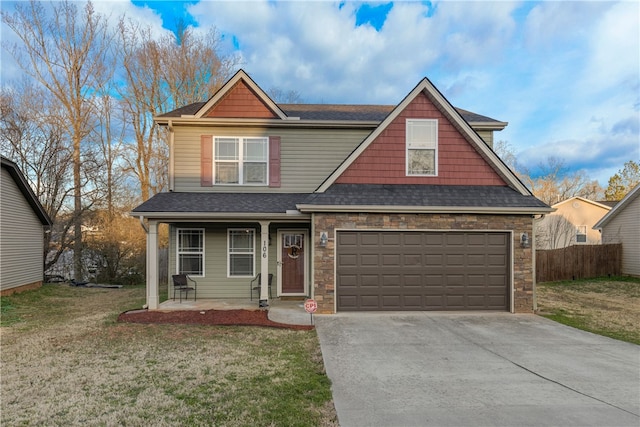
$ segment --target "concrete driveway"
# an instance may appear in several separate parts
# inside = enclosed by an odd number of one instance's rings
[[[640,426],[640,347],[573,329],[534,315],[516,315],[505,313],[450,314],[438,313],[343,313],[335,315],[316,316],[316,323],[327,373],[332,382],[333,397],[341,427],[368,426]]]

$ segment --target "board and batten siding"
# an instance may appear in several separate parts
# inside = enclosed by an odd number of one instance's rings
[[[274,192],[289,193],[314,191],[364,139],[371,131],[364,129],[303,129],[227,127],[223,128],[175,126],[174,145],[174,192],[236,192],[241,188],[243,192]],[[226,136],[281,136],[280,155],[281,187],[258,186],[216,185],[206,187],[201,186],[200,172],[201,166],[201,135]]]
[[[1,196],[0,207],[0,291],[2,291],[43,281],[43,225],[25,198],[8,171],[2,168],[0,180],[0,192]]]
[[[260,232],[260,227],[255,224],[214,225],[210,224],[173,224],[169,231],[169,299],[173,299],[173,292],[171,276],[177,272],[177,229],[205,228],[205,258],[204,263],[205,277],[193,277],[197,282],[197,299],[226,298],[250,298],[250,284],[251,278],[227,278],[227,229],[232,228],[247,228],[254,229],[256,234],[256,246],[255,269],[256,275],[260,270],[260,250],[259,246]],[[277,247],[275,236],[276,232],[271,232],[274,237],[269,248],[269,272],[274,274],[272,285],[272,291],[274,298],[276,293]],[[258,295],[254,293],[254,299]]]
[[[622,243],[622,273],[627,275],[640,276],[640,197],[635,197],[624,209],[618,212],[602,229],[602,242],[606,244],[613,243]]]

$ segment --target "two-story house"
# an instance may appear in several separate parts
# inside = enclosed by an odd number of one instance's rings
[[[453,107],[426,77],[397,106],[276,104],[244,71],[240,71],[206,102],[189,105],[155,118],[157,124],[169,128],[169,191],[156,195],[133,210],[147,229],[147,302],[150,310],[159,307],[157,268],[157,224],[169,223],[169,274],[185,273],[197,280],[197,298],[250,298],[249,281],[260,274],[259,305],[267,307],[269,298],[312,297],[318,302],[318,312],[389,310],[495,310],[530,313],[533,309],[534,271],[531,242],[534,238],[533,217],[551,212],[551,208],[535,198],[491,149],[493,131],[504,129],[506,123]],[[268,275],[273,275],[272,292],[270,296]]]

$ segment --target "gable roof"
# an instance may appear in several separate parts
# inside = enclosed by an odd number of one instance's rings
[[[240,83],[244,83],[250,90],[254,92],[258,99],[276,116],[282,120],[286,120],[287,116],[276,103],[272,101],[268,95],[251,79],[245,71],[241,69],[230,79],[203,105],[194,114],[195,118],[201,118],[218,103],[221,102],[231,89]]]
[[[552,205],[553,208],[557,208],[562,205],[570,202],[577,201],[581,201],[588,204],[604,209],[608,211],[612,208],[602,202],[598,202],[594,201],[578,196],[574,196],[574,197],[569,198]]]
[[[183,106],[169,112],[157,116],[153,119],[160,124],[167,124],[175,119],[181,119],[187,121],[206,118],[206,114],[218,105],[240,84],[244,84],[255,96],[257,101],[263,104],[266,109],[273,113],[272,118],[258,117],[253,119],[275,122],[285,120],[290,124],[298,122],[302,124],[309,122],[336,122],[365,123],[371,126],[376,126],[386,118],[394,109],[395,105],[332,104],[276,104],[249,76],[242,68],[230,79],[206,102],[198,102]],[[469,123],[473,124],[474,128],[492,130],[502,130],[508,123],[462,109],[456,108],[457,112]]]
[[[278,104],[279,108],[289,117],[295,117],[303,121],[364,121],[376,124],[383,121],[394,109],[395,105],[340,104],[339,104]],[[502,130],[508,123],[462,109],[455,108],[464,119],[475,127]],[[156,119],[170,119],[190,116],[194,118],[207,102],[197,102],[179,108],[167,113],[157,116]]]
[[[6,169],[15,182],[20,191],[42,224],[50,227],[53,223],[28,183],[26,179],[16,163],[0,155],[1,164],[2,168]]]
[[[289,220],[308,219],[307,213],[316,212],[392,212],[415,213],[473,213],[496,214],[540,214],[550,212],[551,208],[533,196],[524,196],[510,187],[499,186],[401,185],[335,184],[325,193],[213,193],[173,192],[159,193],[137,207],[131,212],[135,216],[165,219],[193,219],[206,217],[212,219],[246,218],[247,219],[264,218],[264,216],[285,218]]]
[[[374,212],[385,212],[396,211],[418,213],[437,213],[441,212],[452,213],[517,213],[538,214],[547,213],[552,210],[543,202],[531,195],[524,195],[507,186],[428,185],[416,184],[333,184],[324,192],[312,194],[297,205],[301,212],[329,212],[333,211]]]
[[[602,228],[607,224],[621,212],[629,206],[631,202],[640,196],[640,184],[638,184],[619,202],[602,218],[594,225],[593,229],[597,229]]]
[[[428,79],[424,78],[393,110],[381,123],[342,163],[318,188],[316,192],[325,192],[347,169],[413,101],[419,94],[424,93],[429,99],[452,123],[465,138],[476,150],[510,186],[524,195],[533,195],[529,190],[481,138],[463,117],[435,87]]]

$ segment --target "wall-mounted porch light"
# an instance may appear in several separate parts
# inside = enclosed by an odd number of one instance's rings
[[[529,239],[528,233],[524,232],[526,233],[522,233],[521,238],[521,247],[525,248],[529,247],[530,242]]]
[[[319,246],[321,247],[325,247],[327,246],[328,238],[328,233],[326,232],[322,232],[320,233]]]

